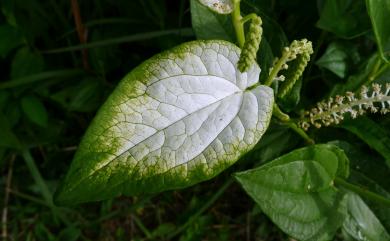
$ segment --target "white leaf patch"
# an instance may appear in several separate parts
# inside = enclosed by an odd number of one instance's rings
[[[207,7],[213,11],[220,14],[230,14],[234,9],[234,4],[232,0],[199,0],[199,2],[203,5]]]
[[[239,58],[240,49],[231,43],[224,41],[194,41],[180,46],[156,56],[142,64],[125,77],[100,110],[84,136],[62,189],[67,193],[67,199],[74,193],[84,192],[87,197],[74,197],[80,202],[88,200],[100,200],[124,193],[130,195],[145,192],[154,192],[187,186],[211,178],[232,164],[257,143],[267,128],[271,117],[273,102],[273,92],[271,88],[257,85],[260,69],[256,64],[245,73],[238,72],[236,64]],[[111,188],[110,192],[106,191],[107,186]]]

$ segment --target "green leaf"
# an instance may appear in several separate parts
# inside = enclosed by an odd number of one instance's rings
[[[328,47],[325,52],[316,62],[317,65],[321,67],[329,70],[338,76],[338,77],[343,78],[346,76],[347,70],[347,62],[348,56],[345,50],[344,51],[344,47],[336,43],[331,43]]]
[[[298,104],[300,100],[302,85],[302,77],[300,77],[296,82],[289,93],[281,99],[279,99],[279,104],[282,108],[285,111],[289,112],[293,110]]]
[[[338,228],[342,225],[345,215],[345,200],[342,195],[333,185],[333,181],[336,176],[346,177],[348,174],[348,160],[342,150],[332,145],[321,144],[299,149],[276,159],[265,165],[258,168],[238,173],[235,176],[238,181],[249,195],[255,200],[265,214],[270,217],[273,222],[289,235],[300,240],[330,240]]]
[[[349,0],[326,0],[320,12],[320,18],[316,26],[322,29],[333,33],[343,38],[353,38],[358,36],[368,31],[370,27],[369,23],[369,19],[366,12],[365,5],[363,0],[347,1]]]
[[[219,14],[228,14],[232,12],[234,8],[234,5],[233,0],[199,0],[199,2],[203,5],[207,7],[211,10]]]
[[[81,235],[81,230],[77,228],[70,226],[65,229],[64,229],[59,233],[58,237],[58,241],[75,241],[79,240],[79,239]]]
[[[361,145],[354,145],[350,143],[343,141],[339,141],[337,140],[327,143],[335,145],[341,148],[345,153],[350,161],[350,166],[351,170],[358,171],[374,181],[378,184],[389,189],[390,191],[390,178],[386,178],[390,176],[390,170],[387,165],[383,157],[379,154],[373,153],[366,150],[367,148],[363,142]],[[368,183],[364,182],[360,183],[364,186]],[[263,139],[266,137],[264,135]]]
[[[36,74],[42,72],[44,68],[44,61],[43,57],[39,54],[31,52],[27,47],[26,47],[19,49],[17,53],[16,53],[12,62],[11,71],[11,79],[15,79],[31,75],[32,74]]]
[[[369,81],[369,77],[372,72],[372,70],[377,62],[378,58],[378,54],[374,54],[368,58],[366,62],[365,60],[360,67],[359,65],[359,72],[353,75],[349,76],[346,82],[347,83],[339,83],[335,85],[334,86],[331,91],[329,95],[331,96],[342,95],[346,92],[349,91],[355,92],[357,90],[364,84],[368,81]]]
[[[21,99],[21,103],[22,109],[25,114],[29,120],[38,125],[42,127],[46,127],[48,124],[48,114],[45,107],[41,101],[37,98],[33,96],[26,96]]]
[[[390,2],[387,0],[366,0],[366,4],[367,8],[371,21],[377,43],[381,57],[387,62],[389,61],[390,53],[390,29],[388,25],[388,18],[390,15]]]
[[[98,106],[101,101],[102,86],[98,79],[94,78],[85,78],[75,85],[65,88],[58,92],[50,96],[52,99],[58,102],[70,111],[89,112],[96,110],[100,106]]]
[[[231,165],[257,143],[267,128],[271,117],[273,102],[273,92],[271,88],[258,85],[260,69],[255,63],[246,73],[240,73],[237,68],[240,49],[232,43],[214,40],[189,42],[153,57],[136,68],[126,76],[101,108],[85,134],[62,186],[57,190],[56,201],[60,204],[73,204],[90,201],[108,199],[122,194],[129,195],[158,192],[171,189],[186,187],[213,177]]]
[[[0,25],[0,57],[6,57],[10,51],[17,47],[18,46],[23,43],[23,39],[21,33],[15,28],[7,24],[3,25]]]
[[[360,117],[360,118],[343,122],[340,126],[341,127],[355,134],[365,142],[372,148],[382,155],[386,160],[387,165],[390,167],[390,141],[389,132],[385,129],[369,118],[367,117]]]
[[[198,39],[202,39],[207,40],[217,39],[226,40],[231,42],[235,42],[235,34],[230,15],[222,15],[215,13],[211,11],[206,7],[199,3],[198,0],[191,0],[191,11],[192,25],[195,33]]]
[[[351,192],[347,194],[347,204],[348,214],[346,219],[343,225],[343,229],[357,240],[362,241],[370,240],[368,241],[385,241],[390,240],[390,236],[383,226],[372,211],[370,209],[358,195]]]
[[[364,187],[369,190],[378,194],[390,200],[390,193],[388,192],[389,186],[383,186],[383,183],[379,183],[369,178],[365,175],[360,172],[352,171],[350,178],[351,182],[358,184],[362,187]],[[388,230],[390,230],[390,208],[383,205],[377,202],[371,201],[365,198],[365,201],[376,216],[381,222],[384,227]],[[383,178],[387,178],[388,176],[380,176]],[[384,187],[388,189],[386,191]],[[379,172],[379,177],[381,174]]]
[[[20,144],[18,139],[14,133],[12,131],[8,122],[8,121],[4,115],[0,111],[0,124],[1,128],[0,137],[0,147],[5,147],[18,149],[20,148]]]

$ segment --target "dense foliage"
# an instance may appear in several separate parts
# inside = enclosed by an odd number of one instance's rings
[[[359,107],[360,99],[388,96],[390,45],[390,31],[386,19],[390,12],[390,4],[388,0],[346,1],[329,0],[305,1],[241,0],[242,14],[256,13],[263,21],[251,26],[259,33],[263,33],[257,59],[261,69],[260,82],[267,82],[276,58],[287,54],[286,47],[300,44],[307,47],[306,39],[313,43],[314,53],[302,52],[288,68],[303,72],[302,78],[286,69],[280,73],[294,81],[285,83],[278,75],[273,88],[281,90],[276,96],[281,110],[289,114],[294,122],[282,122],[283,118],[274,118],[260,142],[236,164],[212,180],[184,189],[155,194],[120,198],[65,208],[54,205],[52,199],[55,190],[65,175],[82,136],[99,108],[123,77],[132,69],[155,54],[194,39],[217,39],[237,43],[230,15],[215,14],[195,0],[159,1],[155,0],[123,1],[76,1],[0,0],[0,133],[1,195],[3,199],[1,236],[10,240],[274,240],[286,240],[288,234],[298,239],[330,239],[336,231],[337,240],[387,240],[390,227],[390,210],[388,206],[390,194],[390,148],[389,115],[380,115],[387,113],[390,101]],[[318,115],[319,108],[323,108],[338,115]],[[335,95],[344,95],[347,91],[359,93],[346,95],[345,100],[336,99]],[[309,219],[318,222],[309,227],[305,226]],[[355,109],[341,108],[335,104],[352,107],[356,103]],[[313,142],[325,144],[305,147]],[[354,113],[365,116],[353,119]],[[255,60],[252,55],[245,65]],[[251,42],[260,42],[256,35]],[[238,181],[233,183],[232,173]],[[363,84],[370,88],[361,90]]]

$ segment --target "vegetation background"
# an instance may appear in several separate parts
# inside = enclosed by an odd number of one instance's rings
[[[0,0],[0,150],[2,221],[1,234],[4,240],[59,240],[64,241],[87,240],[282,240],[288,239],[260,210],[238,185],[231,181],[231,173],[257,166],[303,145],[304,141],[286,127],[275,122],[254,150],[234,166],[214,179],[186,189],[168,192],[148,197],[125,197],[69,208],[55,207],[52,202],[52,194],[67,170],[80,139],[97,110],[125,74],[142,62],[155,54],[184,42],[198,38],[232,38],[229,17],[215,17],[208,29],[192,28],[190,0],[104,0],[88,1],[66,0]],[[279,56],[282,48],[295,39],[307,38],[313,42],[315,51],[303,77],[282,109],[299,116],[300,110],[312,106],[321,99],[350,90],[356,90],[362,85],[374,81],[384,83],[390,80],[389,65],[386,61],[390,48],[390,30],[388,16],[370,12],[364,0],[324,0],[310,1],[242,0],[243,13],[255,12],[263,18],[264,36],[258,58],[265,75],[275,56]],[[353,180],[389,197],[390,187],[389,171],[390,149],[389,116],[371,115],[360,119],[347,121],[345,125],[309,131],[309,135],[318,143],[334,141],[344,148],[352,162]],[[390,226],[390,210],[368,203],[388,230]],[[213,16],[198,8],[196,17],[206,20]],[[340,240],[354,240],[342,231],[336,237]],[[379,10],[386,1],[380,0],[375,5]]]

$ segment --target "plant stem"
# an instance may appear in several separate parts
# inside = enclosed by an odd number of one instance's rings
[[[179,227],[167,237],[167,240],[170,240],[177,235],[183,231],[190,225],[204,212],[212,205],[213,205],[216,200],[220,197],[233,182],[233,180],[234,179],[230,178],[225,183],[206,203],[200,208],[198,212],[197,212],[188,219],[186,223],[185,223]]]
[[[52,195],[47,186],[37,167],[35,162],[29,150],[27,149],[23,149],[22,151],[22,155],[29,170],[34,180],[39,187],[40,190],[44,199],[47,203],[49,206],[53,206]]]
[[[31,155],[29,149],[25,148],[23,148],[21,152],[21,153],[30,172],[35,182],[38,186],[47,205],[50,207],[54,214],[56,214],[61,220],[63,222],[68,226],[72,226],[73,225],[57,208],[53,203],[52,196],[52,194],[49,189],[44,180],[37,167],[34,159]]]
[[[241,48],[243,48],[245,41],[245,37],[243,25],[242,20],[241,22],[242,18],[240,11],[240,0],[233,0],[234,5],[234,9],[232,13],[232,20],[236,35],[237,40],[238,42],[238,46]]]
[[[279,107],[276,103],[274,103],[273,108],[273,116],[277,117],[280,120],[284,122],[288,122],[290,119],[290,117],[286,114],[281,111]]]
[[[241,23],[244,24],[248,21],[257,18],[255,17],[259,17],[254,13],[252,13],[247,15],[241,19]]]
[[[304,130],[298,127],[295,122],[291,121],[284,123],[285,124],[299,135],[310,145],[315,144],[314,140],[309,137]]]
[[[151,233],[142,222],[137,216],[133,214],[132,216],[131,214],[131,219],[132,217],[134,221],[138,227],[145,235],[148,239],[152,238],[152,234]]]
[[[365,198],[383,205],[387,207],[390,207],[390,199],[388,199],[378,194],[372,192],[361,187],[350,183],[338,177],[335,178],[335,183],[339,185],[360,195]]]
[[[285,50],[284,49],[281,57],[273,67],[271,72],[268,77],[264,85],[269,86],[273,83],[273,81],[277,75],[284,63],[286,63],[287,59],[289,55],[289,52]]]

